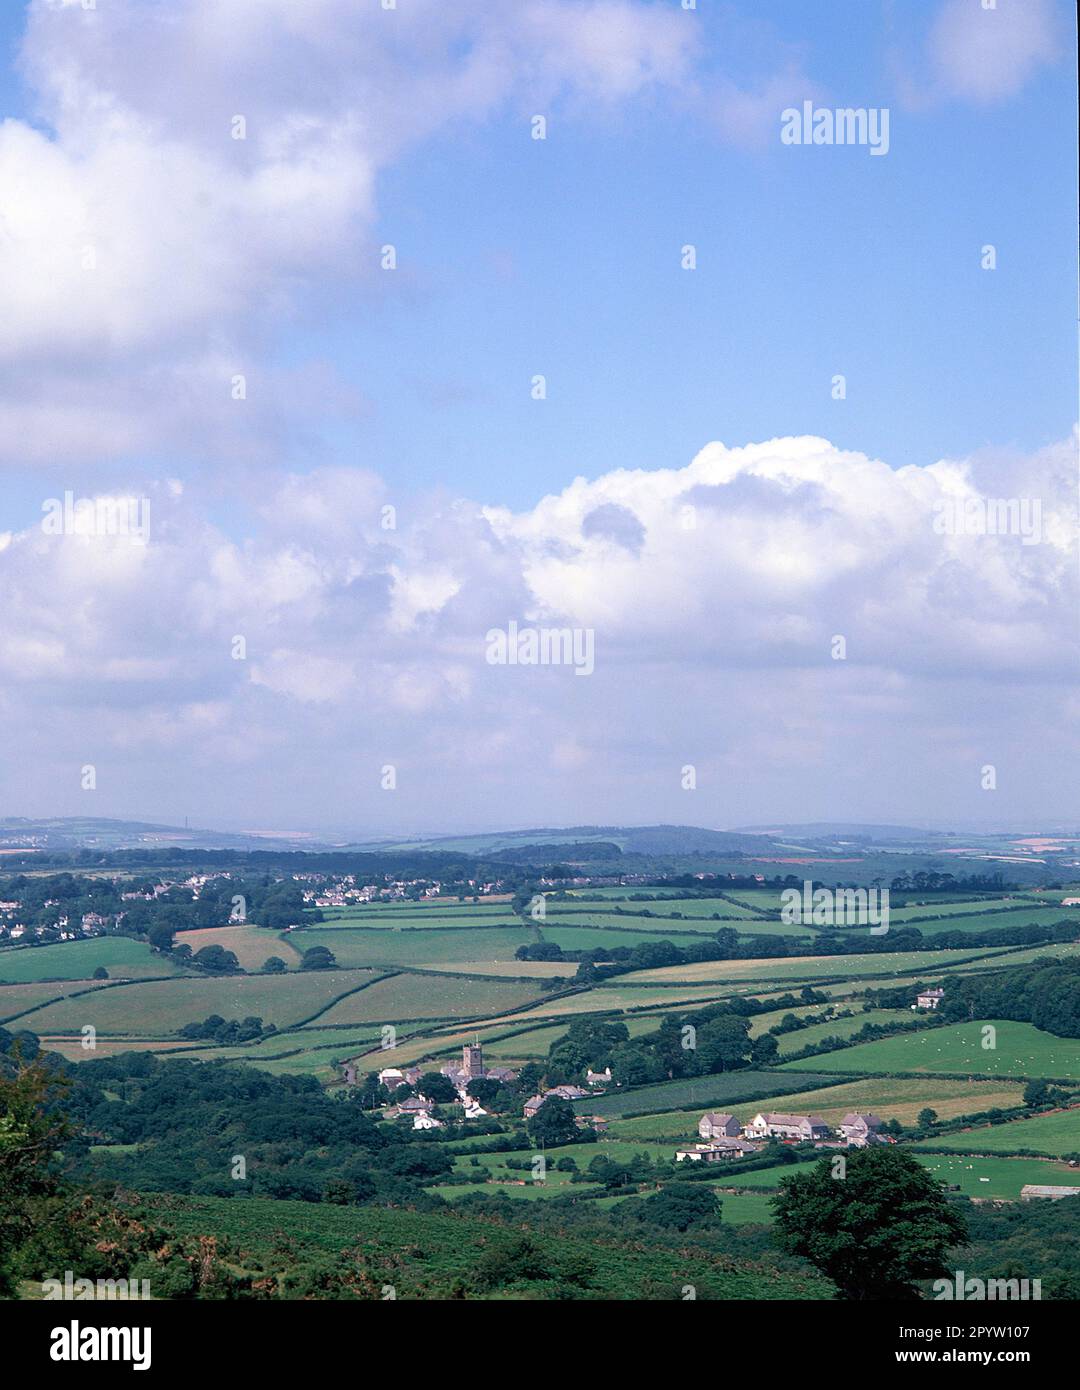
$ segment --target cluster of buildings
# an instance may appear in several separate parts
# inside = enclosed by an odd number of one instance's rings
[[[503,1066],[485,1067],[481,1044],[464,1045],[461,1065],[449,1064],[440,1068],[440,1072],[453,1084],[466,1119],[477,1119],[489,1114],[468,1091],[469,1083],[477,1079],[485,1079],[501,1084],[510,1084],[517,1079],[517,1072]],[[424,1130],[442,1128],[442,1122],[432,1114],[434,1102],[422,1096],[412,1096],[398,1103],[392,1113],[398,1116],[413,1117],[413,1129]],[[387,1067],[378,1073],[379,1083],[392,1090],[403,1085],[415,1087],[423,1074],[418,1066],[402,1068]]]
[[[756,1114],[746,1125],[731,1114],[709,1113],[702,1116],[697,1128],[702,1142],[688,1144],[676,1150],[676,1161],[712,1161],[733,1160],[760,1152],[768,1141],[776,1139],[789,1143],[809,1142],[820,1148],[866,1147],[888,1141],[882,1133],[883,1121],[874,1114],[853,1112],[844,1116],[835,1131],[819,1116],[769,1112]]]
[[[325,875],[293,875],[294,879],[307,881],[315,885],[303,890],[305,904],[317,907],[338,907],[383,902],[396,902],[411,899],[418,901],[437,899],[443,892],[443,883],[426,878],[409,880],[388,880],[377,882],[364,882],[355,875],[345,875],[327,880]],[[504,892],[504,887],[500,882],[492,881],[467,880],[464,885],[470,897],[486,897]],[[459,884],[453,886],[460,891]]]

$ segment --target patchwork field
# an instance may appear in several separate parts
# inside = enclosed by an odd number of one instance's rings
[[[888,1072],[935,1072],[1080,1080],[1080,1039],[1057,1038],[1028,1024],[1008,1021],[993,1021],[995,1047],[983,1047],[985,1022],[965,1023],[856,1045],[821,1058],[808,1058],[784,1064],[789,1071],[809,1069],[859,1073]]]
[[[376,1021],[395,1024],[412,1019],[484,1018],[492,1014],[518,1008],[537,998],[538,986],[528,983],[477,979],[468,976],[401,974],[381,981],[369,989],[343,998],[318,1019],[322,1025]]]
[[[227,1019],[257,1016],[279,1028],[298,1023],[318,1014],[343,993],[368,985],[379,977],[372,971],[325,971],[273,976],[268,975],[188,978],[132,984],[102,990],[47,1005],[26,1017],[25,1026],[38,1033],[59,1034],[75,1032],[90,1024],[101,1034],[165,1037],[184,1025],[217,1014]]]

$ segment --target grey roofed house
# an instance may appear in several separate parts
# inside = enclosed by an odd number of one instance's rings
[[[844,1116],[838,1127],[841,1133],[847,1134],[849,1131],[857,1133],[875,1132],[883,1127],[883,1120],[871,1113],[863,1113],[853,1112]]]
[[[579,1087],[571,1085],[562,1085],[549,1089],[544,1096],[553,1096],[568,1100],[580,1099],[588,1096],[588,1092]]]
[[[525,1104],[523,1108],[523,1113],[525,1118],[531,1118],[540,1108],[544,1101],[544,1097],[539,1095],[534,1095]]]
[[[798,1115],[779,1112],[770,1112],[760,1116],[763,1123],[759,1128],[766,1134],[782,1137],[808,1139],[827,1137],[829,1130],[827,1123],[819,1116]]]
[[[509,1083],[517,1079],[518,1073],[510,1068],[500,1066],[496,1066],[487,1070],[485,1074],[486,1078],[493,1081]]]
[[[735,1138],[741,1135],[743,1126],[735,1117],[725,1113],[711,1112],[702,1116],[698,1125],[699,1134],[705,1139],[726,1137]]]
[[[411,1097],[402,1101],[397,1107],[398,1113],[411,1114],[417,1114],[421,1112],[428,1112],[431,1108],[431,1102],[417,1097]]]

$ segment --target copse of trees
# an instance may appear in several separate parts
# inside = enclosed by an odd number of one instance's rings
[[[1025,965],[999,971],[951,977],[944,982],[945,993],[937,1012],[948,1023],[977,1018],[994,1018],[1025,1022],[1060,1037],[1080,1037],[1080,960],[1047,958]],[[1070,929],[1074,936],[1077,928],[1073,925]]]

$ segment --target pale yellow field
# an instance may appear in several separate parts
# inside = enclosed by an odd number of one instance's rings
[[[69,1060],[79,1062],[114,1056],[127,1052],[148,1051],[158,1053],[193,1047],[192,1041],[162,1041],[155,1039],[119,1039],[97,1036],[95,1049],[83,1050],[81,1036],[41,1036],[41,1046],[44,1051],[57,1053]],[[202,1052],[193,1052],[189,1055],[197,1058],[202,1056]]]
[[[464,974],[479,976],[518,978],[550,978],[559,977],[572,978],[577,968],[576,962],[523,961],[473,961],[469,962],[438,962],[417,965],[412,968],[439,973]]]
[[[175,944],[187,944],[194,953],[206,946],[217,944],[236,955],[242,968],[248,971],[259,971],[269,957],[276,956],[284,961],[289,968],[295,968],[299,963],[299,955],[288,940],[281,941],[276,932],[245,924],[217,928],[205,928],[180,932],[175,939]]]

